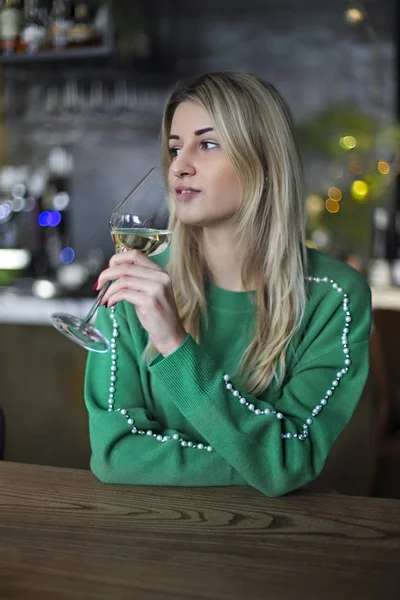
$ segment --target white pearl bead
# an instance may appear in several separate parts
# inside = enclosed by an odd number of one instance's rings
[[[292,435],[289,431],[286,435],[287,440],[288,439],[291,439],[292,437]]]
[[[197,447],[199,447],[197,448],[201,450],[204,449],[204,444],[200,443],[199,443]]]
[[[187,444],[188,447],[192,448],[193,446],[193,442],[189,441]]]
[[[182,441],[181,444],[182,447],[187,447],[187,442],[186,441]]]
[[[133,427],[131,431],[133,433],[131,434],[136,434],[137,432],[137,428],[135,427]]]
[[[261,410],[257,409],[254,411],[257,416],[261,414]]]
[[[228,382],[229,378],[229,375],[225,374],[223,378],[225,382]]]
[[[311,425],[313,422],[314,421],[310,418],[309,417],[306,421],[307,425]]]
[[[332,391],[330,390],[329,389],[326,393],[327,396],[332,396]]]
[[[116,376],[111,376],[110,379],[111,382],[115,382],[116,380]]]
[[[276,416],[279,420],[283,419],[283,414],[279,412],[276,414]]]
[[[122,415],[126,415],[127,414],[127,410],[125,409],[121,409],[121,411],[120,411]]]
[[[327,404],[327,400],[326,399],[322,399],[320,402],[322,406],[323,405],[325,406]]]
[[[267,415],[271,414],[271,410],[270,409],[266,409],[265,408],[264,413]]]
[[[227,383],[226,388],[226,389],[230,391],[230,389],[231,391],[233,387],[231,383]]]
[[[173,434],[172,438],[175,440],[179,440],[179,435],[177,434]]]
[[[154,435],[153,434],[152,430],[147,430],[146,435],[150,436]]]
[[[350,365],[351,363],[352,362],[348,359],[346,359],[345,362],[346,365]]]
[[[109,388],[109,392],[111,393],[115,393],[116,390],[114,386],[112,386]]]
[[[249,404],[248,409],[248,410],[253,411],[254,411],[254,407],[255,408],[253,404]]]
[[[244,405],[246,404],[246,400],[245,398],[241,398],[240,400],[240,404]]]
[[[129,425],[133,425],[134,423],[134,419],[130,418],[129,418],[127,422],[128,422]]]
[[[212,452],[213,451],[213,447],[211,446],[207,446],[207,450],[208,452]]]
[[[157,435],[157,438],[156,439],[161,442],[162,440],[163,442],[163,436],[161,435]]]
[[[240,395],[240,394],[236,389],[233,393],[234,398],[235,397],[239,397]]]

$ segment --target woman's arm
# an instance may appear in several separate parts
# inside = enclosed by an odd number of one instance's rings
[[[224,458],[248,483],[269,496],[279,496],[298,488],[313,480],[320,474],[333,444],[351,418],[362,394],[369,370],[369,338],[371,322],[370,292],[368,286],[356,284],[346,310],[338,296],[337,308],[327,317],[323,310],[314,315],[301,349],[301,356],[290,377],[272,405],[244,392],[230,379],[195,341],[189,335],[177,351],[164,358],[160,354],[150,367],[151,375],[164,385],[167,395],[189,421],[209,442],[220,456]]]
[[[146,378],[141,377],[138,361],[143,343],[138,338],[142,330],[137,326],[133,335],[129,328],[123,303],[119,303],[116,309],[118,317],[117,357],[113,362],[111,353],[103,354],[89,353],[85,381],[85,399],[89,417],[89,429],[92,453],[91,469],[102,482],[144,485],[175,485],[198,486],[228,485],[232,482],[233,468],[226,460],[211,448],[206,438],[192,439],[178,431],[166,428],[158,422],[146,407],[144,391],[147,384]],[[114,328],[112,311],[100,308],[95,325],[111,340]],[[110,377],[115,377],[115,386],[110,381]]]

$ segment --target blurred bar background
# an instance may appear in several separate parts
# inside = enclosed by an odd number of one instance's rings
[[[373,290],[374,324],[371,341],[372,384],[376,426],[371,434],[370,454],[366,457],[369,483],[348,492],[400,497],[400,361],[397,357],[400,328],[400,190],[399,9],[395,0],[327,0],[323,3],[318,0],[216,0],[191,3],[180,0],[89,0],[3,0],[0,4],[0,358],[2,373],[0,403],[6,415],[6,460],[87,468],[90,455],[82,390],[86,353],[50,327],[50,313],[61,310],[83,316],[94,299],[93,282],[113,251],[108,228],[109,213],[159,159],[159,133],[163,105],[170,87],[179,79],[210,70],[245,70],[261,76],[273,83],[284,96],[293,114],[304,165],[309,245],[349,263],[367,277]]]

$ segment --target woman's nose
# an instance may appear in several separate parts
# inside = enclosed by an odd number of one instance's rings
[[[191,161],[189,156],[185,153],[181,151],[175,158],[172,163],[170,169],[173,174],[177,177],[182,177],[185,175],[193,175],[195,172],[195,168],[192,161]]]

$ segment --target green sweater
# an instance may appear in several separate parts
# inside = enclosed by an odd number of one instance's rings
[[[96,319],[97,327],[112,340],[112,351],[106,354],[89,353],[85,382],[85,398],[88,411],[92,453],[91,470],[102,482],[140,485],[207,486],[251,485],[268,496],[280,496],[300,487],[315,479],[321,472],[331,447],[350,419],[361,396],[369,371],[369,339],[371,323],[371,303],[370,290],[365,280],[359,273],[343,263],[313,250],[308,250],[309,266],[307,310],[297,340],[297,352],[289,351],[287,376],[283,386],[270,385],[257,397],[241,392],[238,382],[232,377],[249,342],[254,320],[253,293],[227,291],[210,284],[207,298],[209,325],[202,328],[200,345],[189,335],[177,350],[165,358],[160,354],[147,366],[141,359],[148,337],[137,319],[134,306],[124,302],[111,309],[101,308]],[[165,266],[167,252],[155,260]]]

